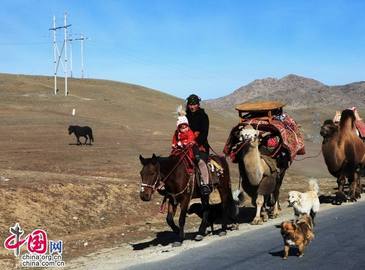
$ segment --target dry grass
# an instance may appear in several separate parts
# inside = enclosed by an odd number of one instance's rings
[[[100,80],[79,80],[73,79],[69,80],[70,96],[53,95],[53,79],[48,77],[23,76],[0,74],[0,116],[2,120],[0,136],[0,226],[0,236],[2,243],[8,234],[8,228],[16,222],[20,223],[27,233],[36,228],[44,228],[49,234],[50,239],[61,239],[65,241],[64,248],[66,258],[78,256],[106,247],[116,246],[129,241],[153,235],[156,230],[166,230],[165,216],[157,213],[161,198],[156,195],[151,203],[143,203],[138,196],[140,163],[138,159],[139,153],[149,157],[152,153],[165,155],[169,153],[172,134],[175,128],[175,117],[173,113],[181,100],[154,90],[134,85]],[[294,163],[284,182],[282,200],[284,200],[286,191],[292,188],[306,188],[305,179],[313,175],[321,178],[320,186],[329,191],[335,186],[335,182],[327,181],[329,177],[320,156],[316,159]],[[211,121],[210,142],[213,148],[220,153],[231,128],[239,120],[226,114],[220,114],[208,109]],[[75,146],[75,137],[67,135],[67,127],[71,124],[88,125],[93,128],[95,141],[94,146]],[[237,187],[238,176],[236,166],[231,166],[233,187]],[[4,263],[9,263],[9,253],[2,249],[0,257]],[[309,153],[314,154],[318,152],[319,145],[311,144]],[[311,111],[300,111],[301,118],[311,118]],[[76,116],[71,116],[72,108],[76,108]],[[193,227],[195,223],[190,220],[188,226]],[[310,130],[310,125],[306,123],[306,128]]]

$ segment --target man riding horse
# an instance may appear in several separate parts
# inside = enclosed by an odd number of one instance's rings
[[[199,148],[199,153],[195,157],[198,163],[199,164],[199,160],[203,161],[205,165],[199,165],[200,174],[201,173],[202,182],[200,186],[201,192],[204,195],[208,195],[211,191],[209,184],[209,175],[207,167],[207,164],[209,156],[209,145],[208,141],[209,125],[209,118],[204,109],[200,107],[200,103],[201,99],[195,94],[191,94],[186,100],[186,116],[188,120],[191,129],[194,133],[196,138],[195,140]]]

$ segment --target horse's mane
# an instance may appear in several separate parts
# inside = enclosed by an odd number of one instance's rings
[[[345,128],[348,121],[351,121],[351,126],[352,130],[354,128],[354,124],[355,120],[356,120],[355,115],[353,111],[348,109],[342,110],[341,117],[339,125],[340,129],[341,129]]]

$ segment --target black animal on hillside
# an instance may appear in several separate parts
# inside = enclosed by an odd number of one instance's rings
[[[77,139],[77,145],[81,145],[82,144],[79,138],[84,136],[85,140],[84,144],[86,145],[88,140],[89,140],[89,145],[91,145],[91,142],[94,142],[93,133],[92,135],[92,130],[89,126],[85,126],[81,127],[76,125],[71,125],[67,128],[70,136],[73,132],[74,133]]]

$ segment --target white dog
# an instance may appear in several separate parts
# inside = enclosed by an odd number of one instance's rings
[[[307,214],[311,216],[313,221],[316,214],[319,210],[320,204],[318,196],[319,190],[318,181],[315,179],[311,178],[309,181],[309,189],[307,192],[303,193],[296,191],[290,191],[288,195],[288,199],[289,205],[293,207],[296,216],[299,216],[303,214]]]

